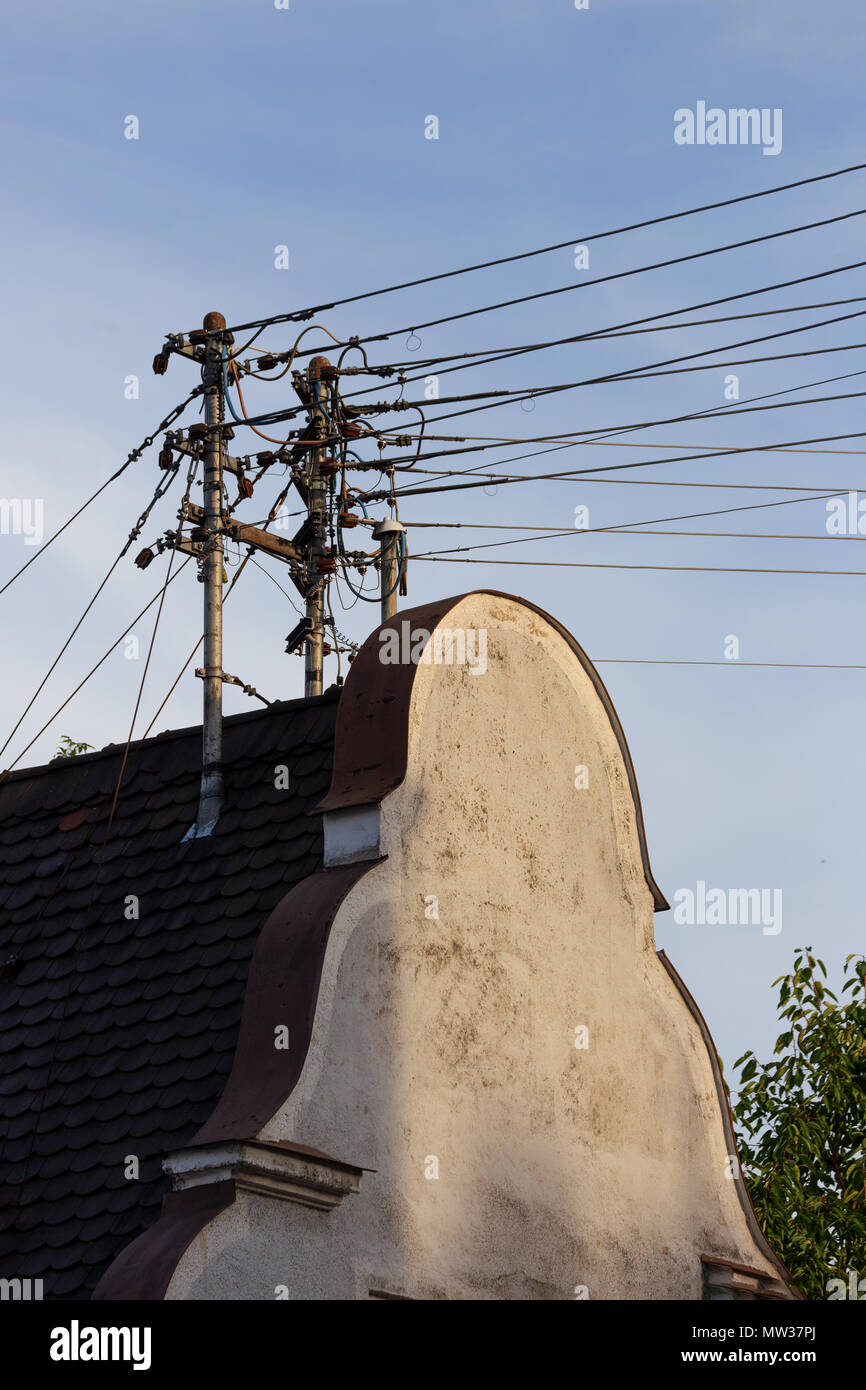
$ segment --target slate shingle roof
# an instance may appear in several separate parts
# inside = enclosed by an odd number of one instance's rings
[[[288,702],[225,720],[226,808],[211,838],[180,843],[196,813],[201,758],[201,729],[172,732],[147,741],[128,764],[98,882],[94,884],[122,750],[116,747],[9,776],[0,792],[0,1277],[43,1278],[45,1298],[84,1299],[122,1247],[156,1220],[167,1184],[160,1167],[163,1154],[186,1144],[212,1111],[230,1070],[252,949],[267,916],[291,886],[321,866],[322,818],[306,814],[329,789],[338,691],[313,700]],[[276,765],[289,768],[289,791],[275,788]],[[139,1158],[138,1180],[123,1176],[129,1154]],[[139,918],[127,917],[129,894],[138,897]]]

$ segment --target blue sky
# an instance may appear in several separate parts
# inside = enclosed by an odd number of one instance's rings
[[[235,322],[316,303],[795,180],[862,161],[864,31],[855,4],[594,0],[581,12],[570,1],[403,4],[390,0],[294,0],[284,12],[266,0],[125,6],[82,1],[73,7],[19,9],[4,19],[2,178],[5,186],[2,497],[43,497],[49,534],[195,384],[192,369],[176,359],[163,379],[149,369],[166,332],[191,329],[214,307]],[[670,912],[656,917],[657,937],[698,999],[727,1065],[748,1046],[767,1052],[776,1034],[770,984],[807,942],[833,967],[863,944],[860,883],[865,671],[604,663],[609,658],[721,661],[726,636],[738,636],[742,661],[862,664],[862,577],[507,567],[492,558],[866,571],[859,542],[573,535],[477,554],[486,564],[413,563],[408,602],[489,586],[523,595],[556,615],[600,664],[635,757],[654,871],[667,897],[693,886],[782,888],[784,929],[676,925]],[[866,207],[863,173],[592,244],[589,272],[575,271],[571,250],[335,310],[321,318],[337,336],[363,336]],[[422,332],[422,354],[453,353],[560,337],[863,260],[863,222],[855,220]],[[159,477],[148,453],[5,595],[2,727],[9,729],[121,544]],[[527,484],[406,502],[403,520],[570,526],[576,504],[588,505],[594,527],[779,499],[787,494],[585,482]],[[858,309],[852,306],[580,344],[443,378],[442,392],[541,386],[702,350]],[[526,412],[514,403],[442,427],[517,438],[721,408],[725,369],[564,392]],[[616,448],[590,446],[527,461],[519,471],[602,466],[685,449],[768,444],[858,431],[864,412],[858,399],[638,431]],[[295,614],[264,574],[249,571],[227,609],[225,665],[274,699],[302,693],[302,662],[282,654]],[[866,482],[861,439],[827,446],[845,452],[761,453],[630,470],[627,478],[857,489]],[[163,561],[145,574],[124,561],[10,749],[15,755],[156,589]],[[24,760],[45,761],[64,733],[97,746],[125,739],[142,665],[116,652]],[[674,111],[696,106],[782,108],[783,150],[769,158],[756,146],[682,147],[673,143]],[[187,572],[172,588],[141,707],[146,725],[200,632],[200,588]],[[737,368],[743,399],[866,368],[864,349]],[[826,535],[824,502],[670,524],[671,528]],[[866,294],[859,270],[690,317],[782,307]],[[866,342],[857,318],[734,354],[752,356]],[[157,727],[178,727],[200,721],[200,684],[187,675]],[[413,552],[492,539],[491,533],[416,531]],[[0,536],[0,582],[30,555],[19,536]],[[356,640],[372,628],[375,608],[336,616]],[[380,361],[409,360],[404,333],[375,349]],[[175,521],[171,494],[144,533],[150,540]],[[271,386],[249,396],[263,410],[293,402]],[[801,396],[863,390],[858,377]],[[274,246],[289,246],[290,270],[274,269]],[[127,375],[140,377],[139,400],[124,399]],[[126,116],[138,116],[140,139],[124,139]],[[424,139],[426,116],[438,116],[439,140]],[[247,707],[243,694],[227,690],[228,712]],[[261,341],[279,349],[291,341],[282,329]],[[495,470],[519,447],[485,455]],[[146,648],[150,619],[135,630]]]

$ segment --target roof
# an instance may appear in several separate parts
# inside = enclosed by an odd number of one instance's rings
[[[155,1221],[169,1184],[160,1165],[166,1152],[183,1147],[208,1118],[230,1072],[252,950],[265,920],[289,889],[322,866],[322,816],[309,814],[329,789],[338,690],[314,699],[287,702],[224,720],[226,807],[211,838],[181,842],[196,815],[201,761],[201,728],[184,729],[146,741],[130,755],[105,853],[101,853],[123,747],[117,747],[9,775],[0,791],[0,1277],[42,1278],[45,1298],[88,1298],[100,1275],[121,1249]],[[275,785],[280,764],[289,770],[289,790]],[[128,1177],[131,1154],[139,1158],[139,1178]]]

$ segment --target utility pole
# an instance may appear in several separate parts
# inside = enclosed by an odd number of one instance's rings
[[[405,534],[406,528],[394,518],[386,518],[378,524],[372,533],[372,538],[381,542],[380,581],[381,605],[381,619],[383,623],[395,615],[397,608],[397,592],[400,575],[400,561],[401,535]]]
[[[222,686],[231,683],[268,705],[254,687],[224,670],[222,632],[224,549],[227,542],[248,546],[247,559],[257,550],[284,564],[305,605],[305,614],[286,638],[286,653],[305,651],[305,697],[322,695],[324,655],[333,649],[324,642],[326,619],[333,625],[327,598],[331,575],[357,567],[363,580],[370,562],[380,569],[382,621],[396,613],[398,590],[404,592],[405,527],[394,518],[385,518],[372,533],[380,543],[379,555],[344,549],[343,531],[362,522],[350,509],[353,502],[374,494],[350,495],[345,482],[348,468],[376,468],[376,464],[359,458],[346,443],[373,434],[364,416],[392,408],[387,402],[360,407],[345,403],[339,391],[340,376],[371,371],[365,359],[363,368],[335,366],[324,356],[313,356],[306,370],[293,370],[292,382],[308,418],[304,427],[292,430],[278,449],[236,458],[227,452],[226,442],[235,436],[224,415],[233,388],[227,389],[227,365],[230,361],[244,419],[231,408],[237,422],[254,427],[243,400],[239,379],[246,372],[259,376],[296,359],[297,346],[282,354],[264,353],[257,359],[257,371],[228,353],[234,341],[222,313],[207,313],[200,328],[185,334],[169,334],[153,362],[154,374],[163,376],[173,353],[199,365],[205,422],[191,425],[186,431],[166,431],[158,465],[165,470],[177,470],[181,456],[191,459],[186,492],[179,510],[177,532],[168,531],[140,553],[135,562],[142,569],[167,548],[179,550],[195,559],[204,588],[203,665],[195,674],[203,680],[202,769],[198,813],[186,839],[210,834],[224,805],[222,730]],[[270,466],[280,463],[291,475],[263,527],[242,522],[235,517],[236,506],[253,495],[253,489]],[[276,517],[291,485],[296,488],[306,509],[305,520],[291,540],[271,534],[267,528]],[[198,467],[203,466],[203,505],[194,504],[188,496]],[[235,478],[239,496],[224,506],[224,475]],[[336,648],[355,645],[334,630]],[[394,443],[407,445],[412,439],[398,436]],[[358,595],[375,604],[374,593]],[[335,478],[343,474],[338,496]],[[358,346],[353,338],[344,347]]]
[[[224,800],[224,784],[222,768],[222,669],[223,534],[222,501],[224,393],[222,354],[226,321],[222,314],[212,311],[203,319],[203,330],[207,334],[202,374],[204,388],[205,422],[203,501],[204,558],[202,567],[204,588],[203,717],[202,773],[199,804],[194,831],[195,836],[208,834],[218,819]]]
[[[327,536],[326,527],[328,482],[322,466],[327,454],[323,446],[310,449],[308,493],[308,522],[310,529],[310,559],[306,611],[308,626],[305,651],[305,697],[321,695],[323,687],[324,597],[325,583],[322,562],[325,557]],[[323,404],[329,395],[327,381],[323,379],[323,368],[330,372],[331,365],[326,357],[318,356],[311,359],[306,375],[309,421],[315,439],[325,440],[330,432]]]

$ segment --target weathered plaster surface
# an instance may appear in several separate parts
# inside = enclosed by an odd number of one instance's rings
[[[327,1213],[243,1192],[189,1247],[171,1282],[169,1298],[258,1298],[369,1298],[371,1290],[417,1298],[571,1298],[583,1286],[591,1299],[700,1298],[701,1253],[775,1271],[750,1231],[730,1170],[719,1102],[705,1042],[654,949],[652,898],[643,873],[634,806],[619,746],[591,681],[567,643],[542,618],[515,600],[472,594],[448,615],[448,625],[487,629],[487,671],[473,675],[467,666],[419,665],[412,693],[408,776],[381,804],[381,862],[351,890],[337,914],[328,943],[310,1051],[295,1091],[258,1137],[304,1143],[366,1170],[358,1192]],[[576,766],[588,768],[589,788],[574,788]],[[575,1028],[588,1028],[588,1048],[575,1048]]]

